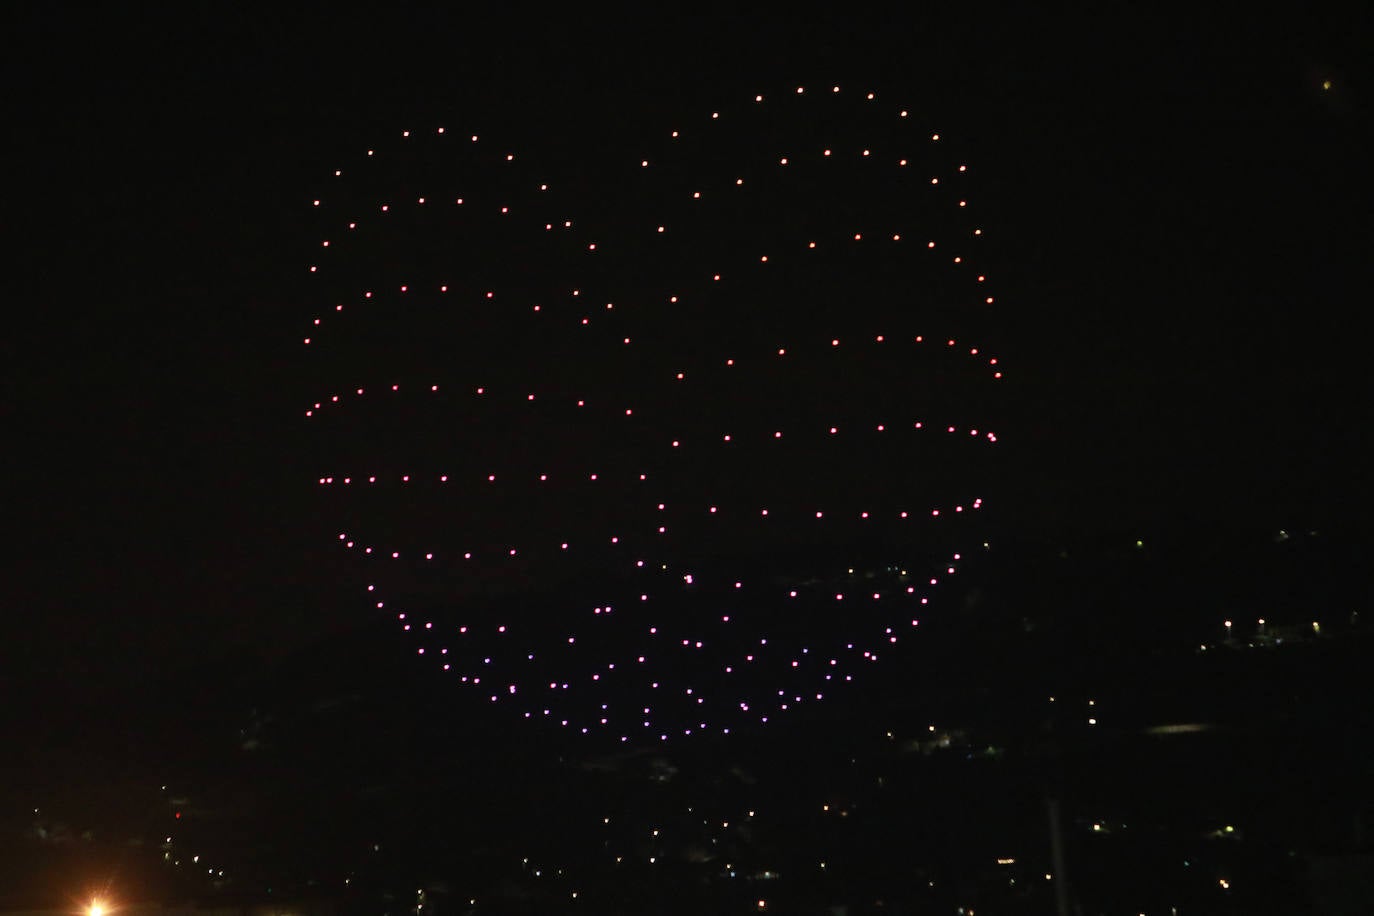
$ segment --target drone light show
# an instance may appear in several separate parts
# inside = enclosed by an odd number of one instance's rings
[[[847,687],[881,663],[898,663],[982,536],[986,489],[1000,462],[996,417],[1005,369],[986,339],[998,308],[971,163],[915,109],[876,93],[829,85],[744,93],[712,110],[683,112],[639,139],[515,144],[472,124],[412,125],[338,157],[304,199],[320,230],[307,264],[310,311],[301,321],[300,350],[313,386],[298,407],[322,463],[314,480],[321,515],[365,582],[357,609],[392,620],[419,665],[432,666],[472,700],[570,734],[635,745],[751,730],[845,698]]]

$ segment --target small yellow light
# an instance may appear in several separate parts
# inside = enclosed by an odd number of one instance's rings
[[[99,899],[91,902],[88,908],[88,916],[105,916],[106,911],[103,903]]]
[[[1331,80],[1323,80],[1322,85],[1323,90],[1329,91],[1333,85]]]

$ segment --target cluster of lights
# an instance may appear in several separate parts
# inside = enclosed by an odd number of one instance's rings
[[[931,489],[909,493],[910,479],[937,479],[918,464],[934,451],[961,465],[965,448],[990,449],[999,438],[983,424],[916,412],[857,395],[814,406],[799,379],[836,378],[836,391],[860,378],[899,371],[936,400],[944,384],[1000,386],[1000,362],[919,310],[919,271],[945,277],[944,306],[980,314],[994,303],[976,247],[984,229],[968,220],[964,162],[941,160],[941,135],[916,129],[907,109],[886,109],[873,93],[807,92],[800,86],[779,121],[758,118],[766,97],[672,130],[652,153],[625,156],[625,173],[646,182],[634,217],[596,218],[598,198],[549,175],[536,156],[486,149],[482,134],[406,130],[392,150],[369,149],[361,167],[332,170],[341,182],[382,161],[403,172],[411,162],[447,164],[402,183],[408,193],[326,192],[310,200],[331,226],[309,267],[322,303],[303,342],[338,377],[337,347],[357,383],[335,386],[303,409],[313,430],[370,446],[337,456],[315,483],[329,493],[377,493],[343,507],[338,542],[366,565],[368,603],[414,640],[413,651],[480,697],[576,733],[655,741],[757,725],[819,700],[897,647],[963,556],[953,551],[918,575],[872,556],[862,572],[827,573],[810,560],[782,573],[740,560],[728,570],[713,552],[732,539],[781,548],[799,539],[850,559],[857,543],[915,545],[983,508],[977,492]],[[893,274],[877,295],[914,303],[868,316],[837,302],[823,331],[779,316],[767,322],[742,312],[753,296],[784,302],[796,277],[858,271],[854,257]],[[394,350],[356,358],[349,347],[369,348],[372,334],[426,316],[475,329],[502,328],[495,361],[414,359]],[[452,231],[456,238],[509,239],[517,269],[485,278],[455,242],[453,258],[416,268],[376,255],[400,239]],[[904,478],[864,480],[858,468],[809,474],[805,491],[769,492],[770,468],[807,467],[823,450],[844,460],[884,455]],[[515,580],[545,591],[591,580],[597,596],[569,587],[560,612],[530,611],[506,587]],[[726,126],[762,134],[777,156],[727,165],[721,154],[739,140]],[[417,451],[369,430],[379,415],[434,431]],[[821,225],[805,215],[811,198],[842,202],[847,225]],[[405,531],[406,512],[447,513],[442,533]],[[762,402],[764,391],[782,399],[774,416],[733,416],[735,404]],[[517,432],[514,444],[460,435],[485,423]],[[776,221],[770,210],[784,197],[800,208],[796,221]],[[681,341],[704,321],[726,329],[687,346]],[[738,340],[727,333],[735,314],[752,330]],[[546,500],[579,508],[539,516]],[[527,280],[541,268],[557,274],[543,285]],[[938,386],[919,374],[938,364]],[[749,462],[766,471],[730,476]]]

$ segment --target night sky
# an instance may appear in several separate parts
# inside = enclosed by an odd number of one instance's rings
[[[811,19],[698,13],[671,18],[479,18],[415,11],[386,17],[204,11],[164,16],[118,9],[5,11],[8,309],[3,345],[7,559],[0,685],[22,728],[56,710],[89,709],[122,696],[131,684],[185,680],[209,663],[255,664],[354,625],[361,611],[321,533],[310,446],[297,409],[310,398],[297,366],[305,254],[318,242],[307,202],[334,160],[413,124],[477,124],[545,149],[576,147],[586,161],[625,155],[634,132],[774,86],[838,83],[876,88],[945,127],[975,162],[999,267],[998,349],[1016,377],[1007,394],[997,533],[1040,542],[1186,529],[1360,528],[1369,495],[1364,263],[1369,249],[1367,40],[1371,23],[1293,8],[1287,16],[1235,19],[1197,12],[1184,19],[1117,10],[1062,20],[979,14]]]

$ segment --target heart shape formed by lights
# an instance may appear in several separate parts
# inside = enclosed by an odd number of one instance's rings
[[[947,140],[873,94],[827,89],[753,97],[627,144],[611,140],[573,150],[504,149],[496,138],[442,128],[406,132],[335,171],[313,202],[326,229],[309,277],[318,309],[302,342],[319,398],[302,409],[326,466],[316,482],[340,543],[365,566],[369,605],[397,623],[419,657],[489,702],[576,733],[635,743],[760,725],[820,700],[899,647],[971,542],[997,449],[987,423],[1003,384],[999,361],[970,337],[994,308],[981,253],[983,231],[968,198],[968,169]]]

